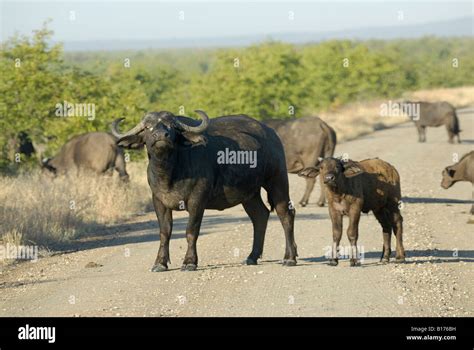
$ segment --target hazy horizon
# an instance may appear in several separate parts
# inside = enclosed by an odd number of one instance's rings
[[[407,1],[387,2],[376,1],[314,2],[271,2],[267,1],[251,2],[210,2],[192,1],[175,3],[165,2],[123,2],[109,1],[91,2],[57,1],[53,2],[35,1],[2,1],[0,9],[2,18],[1,35],[2,42],[16,33],[30,35],[32,30],[40,28],[44,21],[51,19],[49,26],[55,33],[54,40],[69,43],[73,42],[154,40],[159,41],[188,40],[208,38],[220,39],[250,37],[269,37],[280,34],[293,35],[308,33],[341,33],[372,28],[411,28],[428,24],[470,18],[472,34],[472,2]],[[436,36],[436,29],[427,27],[426,32],[432,31]]]

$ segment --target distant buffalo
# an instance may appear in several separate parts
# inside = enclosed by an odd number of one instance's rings
[[[195,111],[202,117],[202,122],[183,116],[175,116],[169,111],[147,113],[141,121],[132,129],[122,134],[116,129],[120,119],[113,123],[112,131],[117,138],[118,145],[130,148],[146,146],[149,161],[147,174],[160,229],[160,247],[152,271],[159,272],[167,270],[170,259],[169,246],[173,225],[172,210],[187,210],[189,215],[186,231],[187,249],[182,266],[183,271],[196,270],[198,264],[197,243],[205,210],[210,209],[222,210],[241,204],[252,222],[254,231],[252,250],[246,261],[250,265],[256,264],[262,254],[266,229],[270,212],[261,198],[261,188],[266,189],[272,210],[274,207],[284,228],[286,247],[282,265],[292,266],[296,264],[297,250],[293,231],[295,212],[290,203],[288,178],[283,147],[275,131],[260,122],[245,115],[224,116],[211,119],[202,111]]]
[[[35,156],[39,162],[41,162],[42,156],[46,148],[48,143],[56,137],[52,136],[38,135],[34,138],[26,131],[22,131],[8,139],[7,148],[8,156],[7,154],[8,159],[12,162],[16,162],[16,158],[18,154],[30,158]]]
[[[414,122],[418,132],[419,138],[419,142],[426,142],[426,127],[438,127],[443,125],[446,127],[448,134],[448,142],[453,144],[454,137],[457,136],[457,142],[460,143],[460,131],[459,121],[454,107],[447,102],[438,102],[434,103],[424,102],[415,102],[405,101],[401,103],[401,108]]]
[[[305,168],[315,166],[319,163],[319,158],[333,157],[337,140],[335,131],[326,123],[318,117],[306,117],[303,118],[285,120],[279,119],[264,120],[265,124],[275,129],[283,143],[285,151],[287,169],[289,173],[297,173]],[[317,179],[310,177],[306,179],[306,188],[303,196],[299,203],[303,207],[307,205],[311,193]],[[317,203],[320,207],[325,205],[325,192],[321,190],[320,198]]]
[[[92,132],[76,136],[63,145],[58,154],[53,158],[48,158],[43,161],[43,169],[54,175],[65,174],[73,171],[77,173],[82,170],[90,171],[98,174],[111,173],[113,169],[117,170],[121,179],[125,181],[128,180],[123,150],[116,145],[116,139],[110,134],[103,132]]]
[[[462,181],[467,181],[474,185],[474,151],[471,151],[463,156],[458,163],[447,167],[443,170],[442,174],[442,178],[441,187],[445,189],[449,188],[457,182]],[[474,215],[474,203],[471,208],[470,213]]]

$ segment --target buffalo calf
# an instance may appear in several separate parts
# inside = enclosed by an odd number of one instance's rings
[[[346,214],[349,218],[349,225],[347,232],[351,247],[351,257],[350,262],[351,266],[360,265],[357,253],[358,226],[361,212],[366,213],[372,211],[382,227],[384,241],[381,262],[389,262],[391,250],[391,233],[394,232],[397,241],[396,252],[396,261],[401,262],[405,260],[405,252],[403,247],[402,234],[403,230],[402,223],[403,219],[398,208],[398,204],[401,198],[400,179],[397,170],[389,164],[379,159],[369,159],[357,162],[351,160],[345,161],[334,158],[325,158],[317,166],[304,169],[298,175],[305,177],[315,177],[319,174],[322,178],[328,201],[329,213],[332,221],[333,239],[332,253],[329,265],[337,266],[338,262],[338,248],[342,236],[343,222],[342,218]]]

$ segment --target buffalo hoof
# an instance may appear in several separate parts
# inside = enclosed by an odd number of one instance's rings
[[[195,271],[197,269],[197,265],[195,264],[183,264],[181,268],[181,271]]]
[[[405,261],[405,257],[397,257],[395,260],[396,263],[404,263]]]
[[[359,260],[355,259],[350,259],[350,266],[352,267],[356,267],[361,266],[361,264]]]
[[[244,260],[243,264],[248,265],[257,265],[257,260],[255,260],[252,258],[249,257],[245,260]]]
[[[305,202],[301,202],[299,203],[301,207],[306,207],[307,203]]]
[[[381,263],[384,264],[388,264],[390,259],[389,257],[382,257],[380,260]]]
[[[336,259],[330,259],[328,264],[331,266],[337,266],[338,264],[338,260]]]
[[[168,267],[164,265],[160,264],[156,264],[152,267],[151,272],[163,272],[168,270]]]
[[[283,266],[296,266],[297,264],[296,260],[294,259],[284,259],[282,263]]]
[[[317,205],[320,207],[324,207],[325,206],[325,202],[317,202]]]

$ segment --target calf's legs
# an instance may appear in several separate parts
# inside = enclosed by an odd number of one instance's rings
[[[360,219],[360,210],[357,208],[352,210],[349,214],[349,225],[347,231],[347,235],[350,242],[351,248],[350,262],[350,266],[359,266],[360,264],[357,248],[358,231],[358,227]]]
[[[329,265],[334,266],[338,266],[338,253],[340,241],[342,236],[343,222],[343,218],[341,214],[332,208],[332,206],[329,206],[329,213],[331,218],[333,235],[333,243],[331,253],[331,257],[329,260]]]
[[[391,240],[392,226],[391,221],[386,210],[384,209],[377,212],[373,212],[376,218],[382,227],[383,233],[383,244],[382,255],[380,261],[384,263],[388,263],[390,258],[391,250]]]
[[[405,251],[403,245],[403,227],[402,222],[403,224],[403,219],[398,209],[397,207],[397,209],[393,211],[391,215],[392,225],[396,238],[397,245],[396,246],[396,262],[404,262],[405,260]]]

